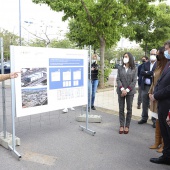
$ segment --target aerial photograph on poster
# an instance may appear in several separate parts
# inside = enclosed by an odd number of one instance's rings
[[[48,103],[47,92],[47,88],[31,88],[29,89],[22,89],[22,108],[34,107],[38,106],[47,105]]]
[[[21,87],[25,87],[40,86],[46,86],[47,84],[47,68],[22,68],[21,75]]]

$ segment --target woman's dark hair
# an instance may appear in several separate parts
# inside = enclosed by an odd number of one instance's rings
[[[123,57],[124,59],[124,55],[127,54],[129,57],[129,68],[134,69],[135,69],[134,57],[133,56],[130,52],[125,52],[127,53],[124,53]],[[123,61],[122,62],[124,65]]]
[[[161,70],[161,74],[168,60],[166,59],[164,55],[165,47],[161,47],[157,50],[159,51],[159,56],[161,56],[161,60],[159,61],[157,61],[157,69],[160,69]]]

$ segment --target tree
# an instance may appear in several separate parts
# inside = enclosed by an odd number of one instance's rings
[[[10,45],[19,45],[19,40],[20,40],[19,36],[18,36],[13,33],[12,33],[7,30],[3,29],[1,30],[0,28],[0,37],[3,38],[4,55],[4,59],[7,60],[11,59],[10,58]]]
[[[117,48],[113,47],[111,48],[106,50],[105,55],[105,59],[107,59],[109,61],[113,59],[120,59],[123,55],[124,53],[128,52],[132,53],[132,54],[135,58],[136,61],[141,59],[142,56],[145,55],[143,49],[139,47],[140,48]]]
[[[152,5],[147,6],[147,7],[148,8],[142,6],[139,8],[141,12],[134,14],[134,17],[131,18],[128,23],[127,27],[130,27],[134,32],[134,34],[128,35],[126,34],[125,36],[131,40],[134,40],[139,43],[144,50],[145,51],[145,55],[150,53],[148,52],[153,48],[157,48],[163,45],[164,41],[169,37],[170,31],[170,7],[165,4],[159,4],[158,6]],[[144,11],[143,13],[141,10],[141,9]]]
[[[69,38],[80,46],[87,45],[92,45],[100,48],[100,69],[101,67],[100,85],[103,89],[104,85],[104,58],[105,48],[108,48],[115,44],[120,38],[123,33],[129,35],[133,34],[132,28],[128,27],[124,30],[126,24],[128,20],[132,18],[134,13],[138,13],[139,7],[143,6],[144,7],[148,7],[149,0],[141,0],[143,1],[135,0],[137,1],[131,0],[97,0],[99,1],[93,0],[52,0],[54,1],[46,0],[33,0],[33,2],[38,3],[44,3],[50,6],[53,10],[58,11],[63,11],[65,15],[64,14],[63,20],[70,18],[74,19],[71,21]]]
[[[163,4],[159,4],[159,5],[155,7],[156,11],[156,17],[154,19],[153,24],[153,28],[150,34],[151,35],[149,40],[147,42],[149,51],[150,50],[153,48],[155,48],[157,49],[162,46],[163,46],[164,42],[168,40],[170,36],[170,6],[169,6],[164,3]],[[141,47],[143,47],[145,42],[141,44]]]
[[[32,47],[32,45],[38,46],[36,45],[43,47],[44,47],[45,44],[45,47],[48,47],[51,42],[51,39],[49,37],[48,30],[49,26],[50,28],[51,26],[43,24],[41,24],[43,25],[39,27],[43,27],[41,29],[41,31],[32,32],[28,29],[24,27],[22,28],[24,29],[30,34],[36,38],[35,40],[37,41],[31,41],[31,44],[29,41],[27,44],[30,45],[30,43]]]
[[[44,0],[33,0],[33,2],[40,3],[45,3],[49,5],[53,10],[58,11],[64,11],[65,16],[63,18],[64,20],[70,18],[74,18],[70,25],[70,32],[69,37],[72,41],[77,42],[77,46],[89,45],[93,45],[95,49],[95,47],[100,47],[100,63],[101,67],[100,86],[104,88],[104,58],[105,46],[110,47],[117,42],[120,38],[121,34],[122,26],[125,22],[125,17],[123,17],[128,11],[123,3],[119,3],[115,0],[111,0],[105,1],[106,0],[101,0],[96,3],[96,1],[90,0],[56,0],[52,1]]]
[[[38,38],[30,40],[31,41],[27,44],[30,46],[35,47],[46,47],[47,45],[46,41]]]
[[[67,39],[58,40],[56,39],[51,39],[50,41],[50,45],[49,43],[48,47],[53,48],[76,48],[76,45],[71,42]],[[36,38],[37,39],[31,40],[31,43],[30,41],[29,46],[38,47],[46,47],[46,41]]]
[[[74,44],[70,41],[68,39],[64,39],[60,40],[53,39],[52,41],[51,39],[51,42],[49,46],[49,47],[56,48],[73,48],[71,49],[76,48],[76,45]]]

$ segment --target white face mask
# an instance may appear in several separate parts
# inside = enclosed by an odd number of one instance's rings
[[[165,53],[164,54],[165,58],[170,59],[170,55],[168,50],[167,50],[163,52]]]
[[[96,60],[92,60],[92,62],[91,63],[97,62],[96,63],[98,62]]]
[[[123,58],[123,61],[125,64],[129,62],[129,58]]]
[[[154,55],[150,55],[150,60],[152,61],[156,61],[156,56]]]

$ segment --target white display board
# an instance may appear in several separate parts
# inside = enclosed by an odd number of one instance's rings
[[[17,79],[15,79],[16,106],[16,116],[18,117],[51,111],[62,109],[66,107],[72,107],[79,106],[87,104],[87,78],[88,70],[87,66],[88,52],[87,50],[61,49],[52,48],[30,47],[15,46],[11,46],[10,48],[11,68],[11,72],[17,71],[21,71],[21,73]]]

